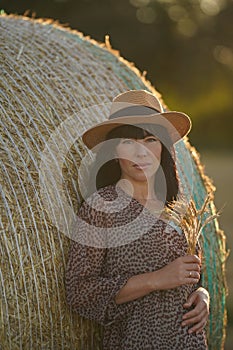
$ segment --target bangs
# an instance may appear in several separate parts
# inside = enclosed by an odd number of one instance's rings
[[[134,125],[126,124],[115,128],[108,133],[105,139],[124,138],[143,139],[148,136],[154,136],[156,135],[156,131],[155,127],[150,124],[146,125],[147,124]]]

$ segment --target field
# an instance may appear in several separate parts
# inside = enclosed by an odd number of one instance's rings
[[[210,151],[206,152],[201,152],[201,160],[205,167],[205,172],[213,181],[216,187],[215,200],[215,204],[218,210],[224,206],[223,212],[219,220],[220,224],[220,228],[224,230],[227,238],[227,248],[231,251],[227,260],[227,276],[228,288],[229,288],[227,301],[228,317],[228,321],[227,336],[225,350],[232,350],[233,338],[233,229],[232,218],[233,210],[232,212],[233,204],[233,154],[225,152],[213,152]]]

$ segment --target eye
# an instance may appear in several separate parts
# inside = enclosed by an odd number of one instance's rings
[[[149,136],[145,138],[145,142],[152,143],[150,142],[155,142],[159,141],[156,137],[152,136]]]
[[[124,139],[120,142],[123,144],[133,144],[134,142],[134,140],[132,139]]]

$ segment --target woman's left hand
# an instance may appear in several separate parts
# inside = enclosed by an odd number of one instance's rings
[[[194,333],[194,332],[198,333],[202,331],[204,328],[207,322],[209,314],[209,294],[207,290],[201,287],[200,287],[192,293],[189,297],[187,301],[183,306],[185,307],[183,308],[189,308],[193,306],[192,310],[187,312],[183,317],[182,326],[193,326],[189,329],[189,333]]]

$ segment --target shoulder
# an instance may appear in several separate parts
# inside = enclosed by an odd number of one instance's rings
[[[106,232],[110,225],[109,222],[109,218],[111,215],[110,209],[112,205],[109,205],[110,201],[114,200],[114,187],[108,186],[104,187],[92,194],[82,202],[77,215],[74,220],[71,235],[73,240],[87,246],[92,247],[105,248],[107,243],[106,242]]]
[[[109,211],[109,202],[113,202],[117,197],[117,193],[115,185],[109,185],[100,189],[93,193],[83,201],[79,209],[79,216],[91,216],[95,215],[96,213],[100,214],[101,213],[105,213]]]
[[[118,195],[117,193],[116,186],[117,185],[108,185],[104,187],[99,189],[100,190],[96,191],[94,195],[98,195],[105,199],[106,200],[112,201],[116,199]]]
[[[86,205],[95,203],[96,204],[103,205],[103,202],[106,201],[113,201],[117,198],[118,194],[117,193],[116,186],[114,185],[108,185],[104,187],[99,189],[93,193],[88,197],[84,200],[83,205],[84,203],[88,204]]]

